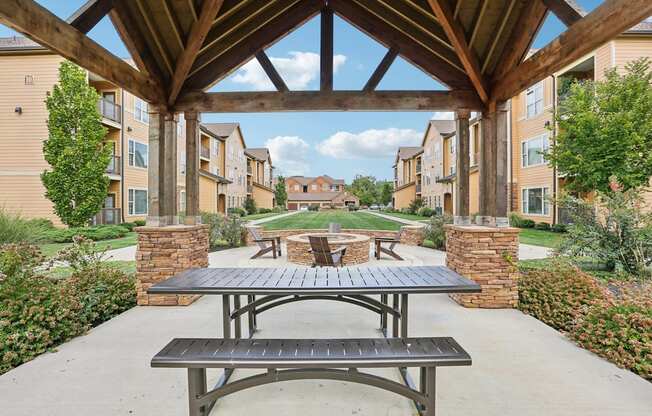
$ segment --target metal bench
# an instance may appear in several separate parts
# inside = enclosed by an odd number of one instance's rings
[[[219,398],[256,386],[282,381],[306,379],[321,379],[345,381],[363,384],[383,389],[403,396],[421,404],[425,409],[425,416],[435,416],[435,386],[436,366],[471,366],[471,357],[453,338],[447,337],[432,338],[330,339],[215,339],[193,338],[174,339],[151,360],[151,367],[188,368],[189,416],[206,416]],[[383,367],[420,367],[420,385],[418,390],[388,379],[358,371],[359,368],[378,368]],[[264,373],[239,379],[208,391],[206,387],[206,368],[242,369],[243,368],[268,370]]]

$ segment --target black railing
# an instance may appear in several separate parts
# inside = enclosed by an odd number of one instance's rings
[[[98,102],[98,108],[100,113],[104,118],[108,119],[117,123],[121,123],[121,106],[117,104],[103,98],[100,98]]]
[[[97,225],[104,224],[108,224],[115,225],[121,223],[121,208],[102,208],[96,215],[93,219],[93,224]]]
[[[121,165],[120,160],[121,160],[120,156],[111,156],[111,158],[107,167],[106,172],[110,174],[119,175],[121,174]]]

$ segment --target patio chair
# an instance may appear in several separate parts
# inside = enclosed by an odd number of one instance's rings
[[[251,259],[257,258],[271,251],[274,259],[281,256],[281,237],[277,236],[273,237],[261,237],[258,233],[256,229],[252,228],[247,228],[251,235],[252,239],[259,247],[259,251],[252,256]]]
[[[334,250],[330,248],[327,237],[321,236],[309,236],[311,248],[310,252],[314,255],[313,267],[320,266],[320,267],[327,266],[339,267],[343,266],[343,259],[346,249],[345,245]]]
[[[393,237],[375,237],[375,250],[374,254],[376,259],[380,260],[382,252],[389,255],[395,259],[401,261],[404,259],[394,251],[395,247],[400,241],[403,230],[402,231],[402,227]],[[383,244],[389,244],[389,247],[384,247]]]

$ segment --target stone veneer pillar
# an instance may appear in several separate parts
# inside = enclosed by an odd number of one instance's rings
[[[134,228],[138,235],[138,240],[136,256],[137,298],[138,305],[164,306],[187,306],[200,297],[191,295],[147,295],[147,289],[152,285],[190,268],[208,267],[208,250],[209,246],[208,225],[174,225],[176,226],[155,227],[147,226]]]
[[[418,246],[422,246],[425,236],[425,226],[405,225],[401,227],[400,243],[405,245]]]
[[[463,276],[473,280],[481,286],[483,292],[475,294],[452,294],[451,298],[464,307],[481,308],[516,308],[518,304],[518,271],[514,265],[518,260],[518,241],[519,229],[508,227],[468,226],[446,225],[446,263],[447,267]]]

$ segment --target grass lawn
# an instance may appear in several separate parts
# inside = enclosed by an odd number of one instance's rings
[[[343,229],[356,229],[387,230],[398,231],[402,224],[366,213],[362,212],[332,211],[327,211],[323,212],[302,212],[294,215],[273,220],[262,224],[265,230],[296,229],[327,229],[330,222],[339,223]]]
[[[391,216],[403,219],[415,221],[428,221],[430,217],[426,217],[414,214],[395,212],[379,212],[385,215]]]
[[[565,234],[542,230],[530,229],[521,229],[519,236],[520,243],[551,248],[557,248],[563,239]]]
[[[128,274],[136,274],[136,261],[107,261],[103,263],[105,264],[114,267]],[[72,272],[72,268],[65,266],[67,267],[56,267],[48,271],[48,276],[59,279],[67,278]]]
[[[269,212],[271,213],[266,213],[249,215],[242,217],[243,220],[248,221],[275,216],[282,214],[283,213]]]
[[[123,248],[137,244],[137,232],[129,232],[124,237],[117,239],[98,241],[95,243],[98,250]],[[70,245],[72,243],[49,243],[40,245],[41,250],[45,256],[50,257],[54,255],[62,249]]]

